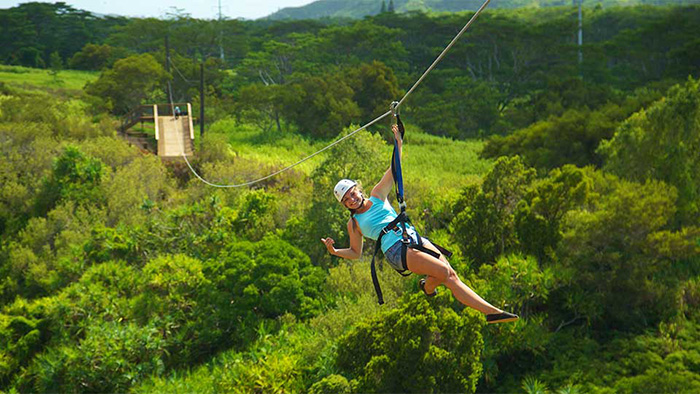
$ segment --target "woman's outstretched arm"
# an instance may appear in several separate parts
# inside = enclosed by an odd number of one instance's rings
[[[381,200],[385,200],[391,191],[393,184],[394,180],[392,172],[390,166],[385,173],[382,178],[372,190],[371,195]],[[393,131],[395,140],[397,141],[399,153],[399,160],[401,160],[402,152],[402,141],[400,133],[396,124],[392,125],[392,131]]]
[[[363,236],[356,223],[353,225],[354,219],[350,219],[348,222],[348,228],[350,247],[342,249],[337,249],[333,246],[335,242],[332,238],[322,238],[321,240],[325,245],[330,254],[343,258],[352,260],[361,258],[363,247]]]

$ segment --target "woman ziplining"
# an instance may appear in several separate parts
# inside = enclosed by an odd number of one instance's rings
[[[419,281],[420,288],[429,297],[436,296],[438,285],[445,285],[461,303],[485,314],[488,323],[499,323],[515,321],[518,316],[494,307],[461,281],[457,274],[448,262],[449,252],[431,243],[428,239],[421,237],[410,223],[405,213],[401,170],[400,166],[402,153],[403,125],[397,115],[397,124],[392,125],[395,143],[392,164],[372,190],[368,200],[356,182],[348,179],[341,179],[336,185],[333,192],[337,200],[352,213],[347,225],[350,244],[348,248],[336,249],[332,238],[321,238],[330,254],[350,260],[359,259],[362,255],[364,236],[376,241],[375,256],[380,247],[390,266],[405,276],[411,273],[427,276]],[[387,199],[394,182],[397,188],[397,198],[402,212],[398,215]],[[371,265],[373,282],[381,305],[383,300],[376,273],[373,256]]]

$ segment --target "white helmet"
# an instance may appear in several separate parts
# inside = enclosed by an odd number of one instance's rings
[[[356,182],[348,179],[341,179],[336,185],[334,189],[334,194],[337,200],[341,203],[342,199],[347,192],[349,190],[358,184]]]

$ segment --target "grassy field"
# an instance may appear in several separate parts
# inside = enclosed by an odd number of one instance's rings
[[[26,89],[59,90],[67,91],[73,93],[77,93],[81,91],[87,82],[95,81],[100,76],[98,72],[67,70],[58,72],[56,76],[51,75],[49,70],[31,68],[16,66],[0,65],[0,82],[17,88]]]
[[[232,120],[226,120],[216,121],[207,132],[226,134],[232,152],[247,159],[253,160],[265,165],[270,165],[278,167],[282,167],[292,164],[325,146],[323,143],[309,141],[298,134],[290,133],[277,134],[265,133],[253,125],[239,124]],[[295,169],[309,175],[323,159],[323,153],[299,165]]]
[[[404,145],[404,157],[403,168],[406,187],[418,186],[444,192],[454,191],[481,178],[492,167],[492,161],[478,158],[484,142],[475,140],[461,141],[426,134],[408,125],[409,134]],[[222,120],[212,125],[210,132],[226,134],[231,150],[237,155],[268,165],[283,167],[294,163],[327,146],[328,142],[314,142],[293,133],[264,133],[260,129],[250,125],[240,125],[232,120]],[[326,157],[325,151],[301,164],[295,168],[309,175]],[[384,148],[387,166],[390,162],[392,146],[387,144]]]

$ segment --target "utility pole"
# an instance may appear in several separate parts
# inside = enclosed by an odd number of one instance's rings
[[[222,62],[222,64],[225,60],[223,45],[223,20],[221,8],[221,0],[219,0],[218,3],[218,13],[219,33],[219,37],[220,57]]]
[[[165,62],[166,70],[169,74],[170,72],[170,59],[169,52],[170,54],[169,45],[169,35],[170,34],[166,33],[165,38]]]
[[[204,92],[204,64],[203,60],[200,64],[200,121],[200,138],[203,138],[204,130],[205,117],[204,116],[204,99],[205,101]]]
[[[170,54],[169,41],[169,33],[166,33],[165,38],[165,64],[166,72],[170,74],[170,57],[169,52]],[[166,85],[165,91],[166,97],[171,98],[172,96],[171,97],[170,85]]]
[[[583,60],[582,48],[583,38],[582,12],[582,4],[583,0],[578,0],[578,59],[579,65],[581,65]]]

